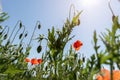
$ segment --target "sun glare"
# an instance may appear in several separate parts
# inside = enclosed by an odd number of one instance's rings
[[[84,6],[88,6],[89,7],[94,6],[98,4],[98,0],[82,0],[83,7]]]

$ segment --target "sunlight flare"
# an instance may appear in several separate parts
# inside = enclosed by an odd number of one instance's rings
[[[97,5],[99,2],[98,0],[82,0],[83,7],[84,6],[88,6],[89,7]]]

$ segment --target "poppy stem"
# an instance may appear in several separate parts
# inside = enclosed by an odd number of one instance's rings
[[[55,79],[57,79],[57,64],[55,60]]]
[[[13,33],[15,30],[17,26],[21,21],[20,19],[18,22],[17,20],[17,22],[12,31],[12,32],[9,37],[8,41],[9,41],[13,34]]]
[[[74,12],[73,13],[75,16],[75,8],[74,4],[71,4],[69,12],[69,20],[71,19],[71,15],[72,7]]]
[[[24,35],[25,31],[25,26],[23,24],[23,32],[22,32]],[[24,38],[23,36],[20,42],[20,44],[21,44]]]
[[[28,44],[28,47],[30,45],[32,40],[33,40],[33,37],[35,33],[36,28],[37,28],[39,23],[41,22],[37,21],[36,26],[34,28],[32,35]]]
[[[115,15],[113,11],[110,3],[111,3],[111,0],[108,2],[108,4],[109,8],[113,16]]]
[[[111,79],[109,80],[113,80],[113,60],[110,60],[110,77]]]

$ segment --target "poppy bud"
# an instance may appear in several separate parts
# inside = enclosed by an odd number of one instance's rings
[[[82,58],[83,62],[85,62],[85,57]]]
[[[30,62],[30,59],[29,58],[25,58],[25,62]]]
[[[42,28],[41,27],[40,23],[38,26],[38,29]]]
[[[23,24],[22,26],[22,22],[20,22],[19,28],[22,28]]]
[[[7,34],[4,35],[4,40],[7,39]]]
[[[37,48],[37,52],[40,53],[42,49],[42,46],[40,44]]]

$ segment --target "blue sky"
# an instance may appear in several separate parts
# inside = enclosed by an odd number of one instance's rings
[[[85,0],[2,0],[2,5],[3,11],[8,13],[10,17],[8,20],[3,23],[4,27],[6,25],[10,26],[11,30],[17,22],[19,20],[21,20],[26,27],[26,29],[29,33],[30,36],[32,32],[35,25],[37,21],[40,21],[42,26],[41,30],[37,31],[36,32],[35,36],[36,36],[41,33],[46,35],[47,34],[47,30],[52,28],[52,26],[55,26],[56,30],[57,28],[61,28],[66,19],[69,15],[69,13],[70,5],[73,4],[75,5],[76,10],[80,11],[83,10],[83,12],[80,17],[81,24],[73,29],[73,30],[72,34],[76,36],[75,37],[69,44],[72,44],[74,41],[79,39],[80,40],[83,42],[83,46],[80,51],[80,53],[84,53],[85,56],[88,57],[93,53],[94,53],[93,46],[93,38],[92,40],[93,35],[93,31],[96,30],[100,35],[100,32],[105,32],[105,28],[110,28],[112,24],[112,23],[111,19],[112,15],[108,7],[108,1],[110,0],[97,0],[96,1],[97,3],[93,5],[83,4],[83,1]],[[119,0],[112,0],[111,3],[113,9],[115,14],[119,16],[120,12],[120,2],[117,1]],[[41,55],[42,54],[37,54],[35,50],[36,50],[35,48],[37,47],[38,43],[34,43],[34,41],[31,45],[35,47],[31,51],[30,57],[37,57]],[[91,2],[94,1],[96,0],[92,0],[91,1]],[[45,46],[44,44],[43,46]],[[27,43],[27,40],[26,41]]]

